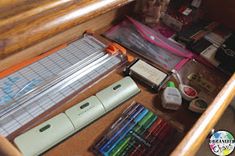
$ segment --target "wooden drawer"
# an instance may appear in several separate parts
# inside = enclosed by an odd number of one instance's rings
[[[132,14],[133,7],[135,2],[131,0],[48,0],[35,1],[25,0],[5,2],[0,2],[0,10],[5,11],[0,17],[0,71],[3,71],[8,68],[19,63],[44,53],[63,44],[75,40],[82,35],[85,30],[92,30],[98,35],[111,27],[113,23],[121,20],[128,14]],[[175,112],[165,110],[158,106],[160,99],[154,94],[150,92],[143,86],[139,83],[142,93],[130,100],[87,127],[67,139],[44,154],[48,156],[57,155],[94,155],[88,150],[94,142],[111,124],[127,107],[133,100],[138,101],[154,112],[170,121],[185,133],[185,137],[179,144],[172,153],[172,156],[194,155],[209,133],[220,118],[235,94],[235,73],[215,98],[208,109],[201,115],[192,114],[185,107]],[[23,132],[67,109],[78,102],[94,94],[103,88],[122,78],[122,68],[118,68],[96,83],[90,88],[86,89],[81,93],[76,95],[70,100],[65,103],[58,108],[52,111],[51,109],[24,126],[9,136],[8,139],[12,141],[12,139]],[[231,28],[235,28],[234,23],[229,23]],[[99,38],[105,42],[109,41],[99,36]],[[211,4],[208,0],[205,6]]]

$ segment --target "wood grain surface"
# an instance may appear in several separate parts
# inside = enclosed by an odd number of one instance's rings
[[[3,156],[22,156],[20,152],[4,137],[0,136],[0,155]]]
[[[125,14],[120,14],[120,12],[124,13],[128,13],[128,8],[122,8],[120,9],[115,9],[107,13],[100,16],[94,18],[90,20],[65,31],[45,40],[41,41],[41,42],[30,47],[13,54],[5,58],[0,61],[0,71],[2,71],[12,66],[29,59],[42,54],[43,53],[59,46],[62,44],[70,42],[72,40],[76,39],[81,36],[84,32],[85,30],[89,30],[96,31],[109,25],[111,25],[114,20],[114,19],[123,18]]]
[[[72,0],[43,0],[39,1],[27,0],[13,0],[5,1],[0,1],[0,10],[10,12],[3,12],[0,16],[0,71],[25,60],[41,54],[60,45],[77,38],[87,29],[99,30],[101,28],[111,24],[114,19],[125,15],[126,11],[118,10],[116,9],[130,2],[130,0]],[[65,140],[44,154],[48,156],[77,155],[87,156],[85,155],[93,155],[89,149],[97,138],[110,126],[112,122],[116,120],[122,111],[126,109],[131,102],[136,101],[140,102],[151,110],[169,121],[179,129],[183,129],[187,134],[186,136],[172,154],[172,156],[193,156],[210,131],[215,125],[229,104],[235,93],[235,76],[234,74],[218,95],[205,113],[201,116],[193,113],[187,109],[187,105],[185,105],[178,111],[169,111],[162,108],[160,104],[161,102],[159,96],[151,92],[142,84],[138,84],[142,90],[141,94],[133,98],[84,129]],[[123,77],[120,68],[107,75],[95,83],[66,102],[61,104],[60,107],[51,109],[34,120],[10,136],[9,137],[10,141],[16,136],[27,130],[65,110],[80,101],[92,95]],[[205,0],[205,5],[208,10],[208,16],[224,23],[232,28],[235,28],[235,16],[230,16],[235,14],[234,10],[235,6],[234,0],[229,0],[225,1],[219,0]],[[15,10],[10,10],[16,7],[20,7]],[[131,8],[127,11],[132,12]]]
[[[21,22],[25,22],[23,20],[35,19],[40,17],[41,16],[46,15],[54,11],[56,10],[54,9],[61,9],[67,7],[72,4],[73,4],[75,0],[42,0],[38,1],[28,0],[27,1],[19,3],[20,2],[10,3],[13,5],[8,5],[4,6],[0,4],[0,12],[1,10],[0,19],[0,28],[1,30],[5,30],[11,28],[12,28],[16,25]]]
[[[0,59],[1,59],[15,52],[17,52],[35,44],[40,42],[53,36],[75,26],[84,22],[90,19],[107,12],[115,8],[120,7],[130,2],[130,0],[80,0],[73,4],[63,8],[59,8],[57,7],[51,12],[39,17],[36,16],[29,18],[23,22],[15,23],[10,24],[5,28],[0,29]],[[47,3],[49,4],[53,2]]]
[[[224,112],[235,96],[235,74],[233,74],[233,75],[213,101],[210,105],[210,107],[206,110],[186,136],[182,141],[177,147],[171,155],[172,156],[194,156],[210,132],[214,127]]]

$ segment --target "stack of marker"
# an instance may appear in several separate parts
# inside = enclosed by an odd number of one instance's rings
[[[136,104],[130,106],[122,115],[111,127],[108,131],[105,136],[104,136],[96,143],[94,147],[94,151],[99,154],[107,156],[122,156],[129,155],[133,156],[150,155],[160,155],[162,156],[165,151],[169,150],[170,144],[174,137],[178,132],[173,128],[165,121],[150,111],[140,104],[136,103]]]

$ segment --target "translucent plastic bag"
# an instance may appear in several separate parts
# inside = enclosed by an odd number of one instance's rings
[[[116,26],[107,31],[104,35],[108,38],[117,42],[123,45],[129,49],[130,49],[139,55],[155,63],[168,70],[170,70],[174,69],[179,70],[186,62],[192,58],[193,58],[193,54],[189,51],[170,41],[159,33],[129,17],[128,18],[128,19]]]

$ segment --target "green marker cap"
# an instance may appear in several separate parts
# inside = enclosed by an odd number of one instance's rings
[[[174,82],[170,81],[167,83],[167,87],[169,87],[176,88]]]

